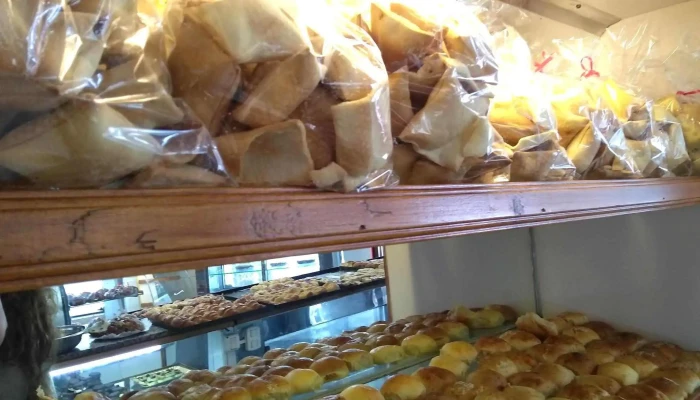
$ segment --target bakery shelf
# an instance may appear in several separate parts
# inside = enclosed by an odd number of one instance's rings
[[[210,332],[227,328],[289,312],[294,310],[329,301],[347,297],[361,292],[384,289],[386,281],[382,279],[355,287],[348,287],[332,292],[325,293],[309,298],[276,306],[268,306],[228,318],[178,330],[168,329],[154,325],[142,334],[118,340],[98,341],[85,334],[75,350],[58,356],[56,360],[55,369],[64,368],[83,363],[152,346],[170,343]]]
[[[399,243],[465,234],[648,211],[700,203],[700,178],[670,178],[627,181],[590,181],[401,187],[357,194],[326,193],[299,189],[237,189],[233,188],[96,191],[0,192],[0,291],[14,291],[76,281],[150,273],[292,255],[312,251],[327,251]]]

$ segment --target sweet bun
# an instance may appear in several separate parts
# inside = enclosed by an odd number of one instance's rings
[[[561,356],[567,353],[567,349],[561,346],[543,343],[526,350],[526,353],[530,355],[536,359],[542,362],[555,362]]]
[[[496,390],[501,390],[507,386],[508,386],[507,379],[502,375],[494,371],[487,369],[479,369],[467,375],[466,382],[472,384],[478,388],[486,388]]]
[[[412,315],[402,319],[408,322],[406,323],[413,323],[422,321],[424,318],[424,316],[422,315]]]
[[[514,386],[528,387],[537,391],[547,396],[549,396],[557,390],[557,385],[551,381],[534,372],[520,372],[513,375],[508,378],[508,383]]]
[[[285,379],[289,382],[292,387],[292,393],[297,394],[312,392],[319,389],[324,382],[324,379],[315,371],[311,369],[295,369],[286,375]]]
[[[317,360],[327,357],[337,357],[340,353],[339,351],[333,350],[327,349],[329,350],[324,350],[312,359]]]
[[[445,344],[440,350],[440,354],[443,355],[452,357],[468,364],[474,361],[478,355],[478,352],[474,346],[467,342],[461,341],[456,341]]]
[[[691,370],[697,373],[700,373],[700,360],[693,358],[686,358],[682,357],[672,363],[666,365],[665,367],[670,368],[686,368]]]
[[[294,370],[295,369],[289,366],[277,366],[271,368],[263,373],[262,377],[263,376],[275,375],[284,377],[285,376],[290,372]]]
[[[690,370],[685,368],[663,368],[652,372],[649,376],[649,378],[667,378],[681,386],[684,391],[689,394],[693,393],[700,385],[700,379],[697,374]]]
[[[268,351],[263,355],[263,359],[272,360],[277,358],[283,354],[288,352],[289,350],[281,348],[276,348]]]
[[[582,326],[573,326],[575,327],[568,328],[562,331],[560,335],[573,338],[583,345],[585,345],[595,340],[600,340],[600,336],[596,332],[589,328]]]
[[[470,329],[480,329],[493,328],[502,326],[505,322],[505,318],[503,314],[497,310],[489,309],[482,309],[474,313],[467,317],[467,324]]]
[[[239,387],[229,387],[223,389],[214,396],[211,400],[252,400],[252,396],[250,394],[246,389]]]
[[[570,324],[574,326],[578,326],[583,325],[589,322],[588,318],[585,314],[578,312],[563,312],[557,316],[565,320]]]
[[[621,348],[624,353],[632,352],[637,350],[643,346],[647,343],[646,339],[640,335],[632,332],[617,332],[609,336],[607,340],[610,341]]]
[[[558,329],[556,324],[541,317],[535,313],[529,312],[519,317],[516,322],[516,327],[520,330],[531,333],[541,339],[544,339],[550,336],[558,336]]]
[[[368,351],[372,348],[368,346],[363,343],[354,341],[352,341],[338,347],[338,351],[342,352],[343,351],[353,349]]]
[[[601,339],[606,339],[617,331],[609,324],[601,321],[591,321],[582,325],[583,326],[593,330],[598,334]]]
[[[373,325],[368,328],[366,332],[369,333],[383,333],[386,329],[389,326],[386,324],[380,324]]]
[[[418,334],[423,334],[429,336],[434,339],[438,346],[440,347],[449,342],[450,342],[450,338],[446,332],[442,329],[437,327],[427,327],[429,328],[422,329],[418,331]]]
[[[382,335],[370,338],[365,344],[367,346],[371,348],[375,348],[380,346],[389,345],[399,345],[400,341],[396,337],[392,335]]]
[[[156,388],[142,391],[136,393],[127,399],[134,400],[174,400],[177,398],[172,394],[162,389]],[[108,400],[109,398],[97,393],[91,392],[86,393],[81,393],[80,395],[76,396],[74,400]]]
[[[513,308],[509,306],[505,305],[495,304],[490,305],[486,305],[485,309],[490,310],[494,310],[499,312],[503,315],[505,322],[512,322],[516,321],[519,315],[517,311]]]
[[[503,393],[507,400],[545,400],[545,395],[538,391],[534,389],[529,387],[519,386],[511,386],[504,389]]]
[[[369,386],[363,385],[353,385],[343,390],[339,395],[340,399],[345,400],[385,400],[380,391]]]
[[[310,358],[302,357],[298,357],[290,359],[286,360],[286,365],[296,369],[307,369],[310,367],[314,360]]]
[[[663,393],[671,400],[682,400],[686,398],[687,394],[680,385],[673,381],[667,378],[652,378],[644,380],[642,384],[653,387]]]
[[[371,334],[364,332],[356,332],[350,335],[350,337],[354,340],[361,342],[364,342],[368,340]]]
[[[445,331],[451,340],[469,340],[469,330],[468,326],[462,323],[454,321],[443,321],[436,325],[436,327]]]
[[[329,344],[321,343],[311,343],[304,349],[309,348],[315,348],[324,350],[327,349],[332,348],[332,346],[327,345]]]
[[[531,333],[519,330],[512,330],[504,333],[498,337],[502,339],[509,343],[514,350],[523,351],[542,343],[539,339]]]
[[[363,350],[355,349],[349,349],[341,352],[340,351],[339,358],[346,362],[350,371],[358,371],[366,369],[372,367],[374,363],[372,355],[368,352]]]
[[[435,353],[438,349],[438,345],[436,341],[431,337],[427,335],[421,334],[416,334],[407,337],[401,342],[401,346],[408,355],[415,356],[425,354]]]
[[[466,307],[462,306],[457,306],[448,312],[447,319],[450,320],[468,324],[468,319],[474,316],[475,312]]]
[[[258,376],[247,374],[243,374],[245,375],[239,375],[231,377],[229,387],[237,386],[241,386],[242,387],[246,385],[248,383],[259,378]]]
[[[276,360],[272,359],[263,359],[256,361],[250,365],[250,367],[265,366],[269,366]]]
[[[575,374],[570,370],[558,364],[552,363],[542,363],[537,366],[532,370],[544,378],[549,380],[555,383],[559,387],[563,387],[571,383],[575,379]]]
[[[555,396],[571,400],[600,400],[611,395],[600,387],[592,385],[572,383],[560,390]]]
[[[594,351],[605,352],[610,354],[615,357],[620,356],[625,353],[624,349],[620,346],[613,342],[606,340],[596,340],[588,343],[586,346],[586,351]]]
[[[291,397],[293,393],[293,388],[289,381],[282,377],[273,375],[262,378],[260,378],[248,383],[245,388],[248,390],[253,399],[260,400],[270,400],[287,399]]]
[[[514,362],[519,372],[529,372],[539,363],[537,359],[528,354],[524,352],[518,351],[512,351],[507,353],[504,353],[510,360]]]
[[[586,349],[586,353],[590,359],[594,361],[597,365],[606,364],[604,363],[614,362],[616,358],[613,354],[604,350]]]
[[[559,317],[555,317],[553,318],[548,318],[547,321],[548,321],[555,324],[557,328],[558,332],[560,332],[571,327],[573,325],[563,318]]]
[[[244,365],[237,365],[234,367],[225,372],[225,375],[236,375],[245,374],[245,373],[250,366],[248,365],[242,364]]]
[[[444,390],[443,394],[449,397],[450,400],[454,399],[463,400],[473,399],[478,396],[483,394],[485,395],[497,392],[501,389],[496,389],[484,386],[479,386],[469,383],[458,381]]]
[[[222,366],[216,370],[216,373],[224,375],[222,374],[224,374],[233,368],[232,366]]]
[[[375,364],[388,364],[396,362],[403,359],[407,356],[401,346],[393,345],[387,345],[385,346],[380,346],[371,350],[370,354],[372,355]]]
[[[497,392],[489,391],[480,394],[475,397],[474,400],[512,400],[507,398],[504,392]],[[441,400],[446,400],[444,399],[438,399]]]
[[[199,382],[209,384],[217,378],[216,374],[211,371],[207,370],[192,370],[183,375],[182,379],[188,379],[194,382]]]
[[[637,383],[639,379],[638,373],[628,365],[616,362],[603,364],[598,366],[597,371],[597,375],[601,375],[608,376],[614,379],[624,386],[632,385]]]
[[[573,337],[560,335],[561,336],[556,336],[547,338],[544,342],[546,344],[551,344],[561,346],[565,349],[567,353],[585,352],[586,347]]]
[[[323,350],[319,348],[311,347],[309,346],[299,352],[300,357],[313,359],[315,357],[319,354],[323,352]]]
[[[187,390],[194,386],[201,384],[201,383],[193,381],[189,379],[178,379],[171,382],[167,385],[167,390],[176,396],[179,396]]]
[[[626,400],[669,400],[667,396],[658,390],[650,386],[641,384],[637,384],[635,385],[627,386],[620,389],[620,391],[616,394],[620,397]]]
[[[341,379],[345,377],[349,374],[349,369],[345,361],[337,357],[325,357],[315,361],[311,364],[310,368],[318,373],[326,382]]]
[[[493,354],[486,357],[479,362],[479,369],[488,369],[498,373],[506,378],[519,372],[516,364],[509,358],[504,354]]]
[[[480,337],[476,342],[474,346],[479,352],[486,354],[503,353],[511,351],[512,349],[511,345],[506,341],[500,338],[496,337]]]
[[[262,365],[261,366],[251,367],[253,366],[249,367],[246,371],[246,374],[253,375],[260,377],[271,368],[270,366]]]
[[[575,383],[580,384],[584,384],[596,386],[604,390],[610,394],[615,394],[620,390],[621,386],[616,380],[610,377],[601,375],[582,375],[575,378]]]
[[[636,356],[648,361],[660,367],[664,367],[668,366],[671,362],[669,357],[658,349],[643,348],[632,353]]]
[[[405,324],[395,322],[387,326],[387,327],[384,332],[384,333],[391,334],[395,334],[401,332],[405,328]]]
[[[427,390],[421,379],[415,376],[409,375],[396,375],[389,378],[381,387],[380,391],[386,400],[414,400],[419,398],[425,394]]]
[[[328,344],[326,345],[335,346],[340,346],[349,342],[353,340],[351,337],[341,336],[337,337],[335,337],[323,339],[319,341],[319,343]]]
[[[212,400],[215,395],[219,393],[222,389],[214,388],[206,384],[201,385],[192,387],[180,395],[179,400]],[[139,399],[138,395],[131,398],[132,399]],[[141,400],[145,400],[142,397]]]
[[[457,359],[450,356],[440,355],[431,359],[429,365],[435,367],[443,368],[455,374],[459,379],[464,377],[468,367],[467,364]]]
[[[299,353],[294,351],[290,351],[273,360],[268,364],[272,367],[284,365],[287,365],[287,362],[292,359],[299,358]]]
[[[651,342],[644,345],[641,350],[652,350],[660,352],[665,358],[667,358],[669,363],[674,361],[682,356],[683,352],[683,349],[676,345],[671,343],[665,342],[658,341],[654,342]]]
[[[628,354],[617,357],[616,362],[622,363],[627,365],[634,369],[638,374],[640,379],[646,378],[650,374],[655,370],[658,369],[658,366],[649,360],[639,355],[633,354]]]
[[[446,388],[453,384],[457,381],[457,376],[451,372],[442,368],[429,366],[421,368],[414,372],[413,376],[419,378],[425,387],[427,393],[434,393],[441,392]]]
[[[231,381],[232,377],[230,376],[225,376],[217,378],[209,384],[210,386],[221,389],[227,387]]]
[[[287,349],[290,351],[294,351],[298,352],[306,348],[311,343],[305,342],[300,342],[294,344]]]
[[[561,365],[572,371],[577,375],[590,375],[595,371],[597,364],[592,360],[584,353],[569,353],[561,356],[557,358],[556,363]]]

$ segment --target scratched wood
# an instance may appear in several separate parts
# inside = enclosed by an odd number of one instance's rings
[[[0,291],[9,291],[77,281],[166,271],[320,251],[329,251],[437,238],[465,234],[677,207],[700,203],[700,179],[662,179],[658,180],[600,182],[567,182],[493,185],[468,185],[433,187],[404,187],[359,194],[324,193],[306,190],[272,189],[193,189],[110,191],[0,192]]]

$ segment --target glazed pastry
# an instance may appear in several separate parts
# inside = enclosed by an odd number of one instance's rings
[[[551,336],[558,336],[558,329],[555,323],[546,320],[534,313],[527,313],[516,320],[516,327],[521,330],[531,333],[541,339]]]
[[[426,389],[426,393],[434,393],[441,392],[448,387],[457,381],[457,377],[451,372],[442,368],[436,367],[422,367],[412,374],[421,380]]]
[[[416,334],[406,337],[401,343],[401,347],[403,348],[407,355],[415,356],[424,354],[428,354],[433,353],[438,351],[438,345],[435,340],[431,337],[427,335],[421,334]],[[449,343],[444,345],[449,346]]]
[[[415,376],[409,375],[396,375],[389,378],[382,386],[380,390],[385,399],[408,400],[416,400],[425,394],[427,390],[421,379]]]
[[[431,359],[429,366],[436,367],[445,369],[453,373],[459,378],[463,378],[468,368],[467,364],[457,359],[450,356],[443,355],[439,355]]]
[[[445,344],[440,350],[441,355],[449,356],[456,359],[468,364],[472,362],[477,358],[478,352],[475,347],[470,344],[466,342],[460,341],[457,341]]]
[[[349,369],[345,361],[337,357],[324,357],[311,364],[310,368],[318,373],[326,382],[341,379],[345,377],[349,374]]]
[[[526,350],[537,345],[541,343],[541,342],[536,336],[531,333],[525,331],[517,330],[513,330],[502,333],[499,337],[509,343],[513,349],[519,351]]]

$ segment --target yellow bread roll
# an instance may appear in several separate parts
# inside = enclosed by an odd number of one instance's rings
[[[445,344],[440,350],[440,354],[443,355],[452,357],[468,364],[474,361],[478,355],[476,348],[469,343],[462,341],[457,341]]]
[[[415,356],[424,354],[428,354],[437,352],[438,348],[437,342],[431,337],[427,335],[421,334],[417,334],[406,337],[401,343],[401,347],[403,348],[407,355]]]
[[[294,394],[308,393],[319,389],[324,382],[324,378],[320,376],[317,372],[311,369],[295,369],[287,374],[285,378],[291,385]]]
[[[417,399],[425,394],[427,390],[421,379],[415,376],[407,375],[395,375],[387,380],[381,387],[380,391],[386,400],[413,400]]]
[[[396,362],[401,360],[405,358],[406,354],[401,346],[393,345],[387,345],[385,346],[380,346],[371,350],[370,354],[372,355],[375,364],[388,364]]]
[[[612,362],[598,366],[596,375],[608,376],[614,379],[623,386],[633,385],[637,383],[639,379],[638,373],[628,365],[616,362]]]
[[[463,378],[468,368],[467,364],[457,359],[450,356],[443,355],[439,355],[431,359],[429,366],[442,368],[447,370],[453,373],[459,378]]]

